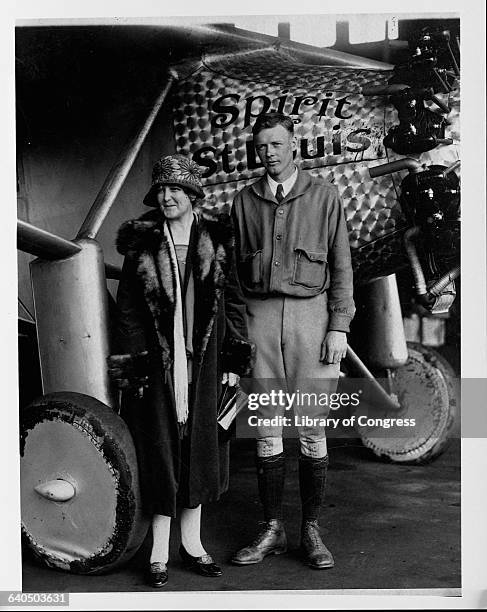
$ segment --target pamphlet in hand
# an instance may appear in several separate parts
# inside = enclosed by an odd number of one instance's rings
[[[248,398],[247,394],[238,386],[231,386],[225,384],[222,389],[222,393],[220,399],[218,409],[217,418],[220,440],[225,441],[230,437],[232,425],[234,424],[237,416],[247,404]]]

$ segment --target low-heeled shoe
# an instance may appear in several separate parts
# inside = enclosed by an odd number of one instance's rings
[[[150,564],[149,569],[147,575],[147,582],[151,587],[156,588],[160,588],[164,586],[168,581],[168,575],[167,568],[165,564],[161,562],[155,562]]]
[[[207,554],[199,557],[195,557],[189,554],[181,544],[179,551],[181,557],[186,568],[187,568],[205,577],[218,577],[222,575],[222,570],[219,566],[215,564],[211,556]]]

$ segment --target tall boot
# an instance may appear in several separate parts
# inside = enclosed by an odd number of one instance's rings
[[[287,551],[287,540],[282,519],[282,502],[285,472],[285,460],[284,453],[263,458],[257,457],[257,465],[258,487],[260,499],[263,506],[265,521],[255,540],[248,546],[238,551],[231,560],[233,564],[242,565],[259,563],[269,554],[281,554]]]
[[[320,512],[324,500],[328,462],[328,456],[316,459],[301,454],[299,458],[299,479],[302,511],[301,545],[307,564],[314,569],[326,569],[334,566],[333,556],[322,541],[318,524]]]

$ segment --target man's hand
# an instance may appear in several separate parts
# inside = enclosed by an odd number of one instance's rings
[[[230,387],[238,385],[240,379],[238,375],[234,373],[230,372],[226,373],[223,373],[222,382],[222,384],[226,384],[227,382]]]
[[[345,357],[347,348],[347,338],[345,332],[337,331],[329,331],[326,335],[321,348],[321,352],[320,361],[330,364],[338,364]]]

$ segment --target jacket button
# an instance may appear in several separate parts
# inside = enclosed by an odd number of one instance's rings
[[[282,209],[278,209],[278,213],[282,215],[283,213],[284,215],[284,210]]]
[[[281,240],[282,236],[279,234],[276,235],[276,240]]]
[[[280,262],[279,261],[275,261],[274,264],[275,266],[279,266],[280,264]]]

